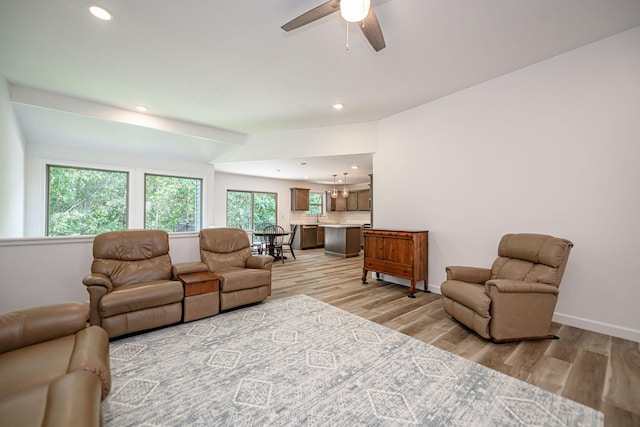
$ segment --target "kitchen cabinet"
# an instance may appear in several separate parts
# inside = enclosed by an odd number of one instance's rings
[[[326,196],[326,206],[328,211],[347,211],[347,199],[343,197],[340,192],[336,199],[331,197],[331,193],[327,191]]]
[[[370,191],[371,190],[367,189],[365,190],[361,190],[357,192],[357,210],[360,211],[370,211]]]
[[[428,283],[428,231],[385,230],[381,229],[363,229],[364,245],[364,262],[362,278],[362,283],[366,284],[368,270],[369,271],[411,280],[409,296],[414,298],[416,283],[423,280],[426,291]]]
[[[319,226],[312,224],[299,224],[293,237],[292,247],[295,249],[307,249],[316,248],[318,245],[318,232]],[[323,232],[323,241],[324,239],[324,230]]]
[[[347,199],[347,211],[357,211],[358,209],[358,193],[356,192],[350,192]]]
[[[291,211],[309,211],[309,197],[310,189],[298,188],[291,188]]]
[[[325,225],[325,249],[324,254],[329,255],[338,256],[347,258],[359,256],[360,250],[360,236],[362,227],[358,225]]]
[[[316,247],[324,247],[325,243],[325,227],[323,226],[318,226],[317,229],[317,238],[316,243],[317,243]]]

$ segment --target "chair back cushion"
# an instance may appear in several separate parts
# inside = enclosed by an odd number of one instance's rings
[[[559,286],[568,259],[569,253],[574,244],[568,240],[547,235],[522,233],[520,234],[507,234],[502,237],[498,249],[498,257],[492,265],[492,279],[505,279],[544,283]]]
[[[211,272],[230,267],[236,267],[245,268],[247,259],[252,255],[251,250],[251,245],[246,231],[236,228],[213,228],[200,230],[200,247],[201,261],[205,263]]]
[[[140,283],[162,280],[170,280],[172,264],[169,254],[169,247],[168,234],[161,230],[124,230],[104,233],[96,236],[93,243],[93,252],[94,260],[91,269],[92,273],[100,273],[108,276],[115,287],[129,284]]]

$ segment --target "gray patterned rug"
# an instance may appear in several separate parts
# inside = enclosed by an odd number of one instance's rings
[[[603,414],[592,409],[525,383],[304,295],[275,300],[201,320],[114,341],[111,345],[113,390],[103,405],[105,426],[350,426],[603,426]]]

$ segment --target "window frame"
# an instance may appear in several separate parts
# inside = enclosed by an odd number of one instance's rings
[[[251,217],[250,221],[251,229],[243,229],[246,231],[262,231],[260,230],[254,230],[255,214],[254,215],[255,209],[255,194],[266,194],[275,196],[275,220],[274,224],[277,223],[278,213],[278,193],[271,191],[244,190],[236,190],[228,188],[225,194],[225,225],[228,227],[232,227],[228,224],[229,210],[229,193],[247,193],[251,194]]]
[[[200,182],[200,187],[198,207],[196,214],[198,219],[195,231],[191,231],[187,230],[183,231],[171,231],[171,233],[179,233],[198,232],[203,228],[204,202],[204,179],[199,177],[187,176],[182,176],[171,174],[167,174],[152,172],[143,172],[142,183],[143,194],[142,201],[142,220],[143,228],[147,230],[147,176],[153,176],[166,178],[185,179],[192,180]]]
[[[318,192],[309,192],[309,208],[305,213],[306,215],[319,216],[323,216],[325,213],[325,202],[324,193]],[[320,203],[312,203],[311,201],[311,197],[312,195],[316,195],[320,196]],[[311,210],[312,206],[319,206],[320,208],[320,213],[312,213]]]
[[[71,236],[52,236],[49,234],[50,230],[50,195],[51,185],[50,174],[51,168],[58,168],[95,171],[100,172],[107,172],[120,174],[124,174],[126,178],[125,189],[126,187],[125,202],[125,230],[130,228],[130,217],[131,213],[130,209],[131,187],[131,173],[127,170],[119,170],[115,168],[82,166],[75,165],[61,164],[45,162],[45,181],[44,220],[44,237],[77,237],[77,235]],[[82,236],[91,236],[89,235],[79,235]]]

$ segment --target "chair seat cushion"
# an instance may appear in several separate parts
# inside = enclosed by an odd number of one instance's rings
[[[486,291],[485,285],[481,285],[454,280],[446,280],[441,286],[441,291],[443,295],[467,307],[477,313],[481,316],[486,318],[490,317],[489,309],[491,304],[491,300]]]
[[[113,291],[103,296],[100,301],[100,313],[101,317],[109,317],[125,313],[166,305],[173,303],[182,301],[184,293],[182,284],[178,281],[172,281],[163,280],[129,285],[124,285],[117,288]]]
[[[218,270],[214,272],[220,276],[220,291],[223,293],[255,288],[267,285],[269,285],[271,281],[271,274],[270,270],[232,267],[226,269]]]

